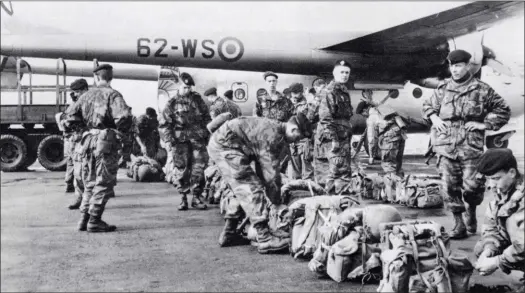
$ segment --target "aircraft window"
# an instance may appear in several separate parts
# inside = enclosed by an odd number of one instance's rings
[[[422,90],[418,87],[414,89],[412,93],[414,97],[414,98],[419,99],[422,95]]]
[[[232,84],[231,89],[233,92],[233,100],[236,102],[246,102],[248,99],[248,85],[244,82],[236,82]]]

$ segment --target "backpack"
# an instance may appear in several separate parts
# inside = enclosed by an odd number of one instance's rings
[[[165,175],[160,164],[156,160],[149,158],[145,156],[141,156],[137,157],[131,154],[131,163],[129,167],[127,172],[127,176],[138,182],[159,182],[165,180]],[[139,174],[139,168],[141,173],[148,175],[141,178],[141,174]]]
[[[351,184],[351,189],[360,195],[363,199],[369,199],[382,200],[382,193],[384,192],[385,184],[383,177],[376,173],[370,174],[354,173],[352,177]]]
[[[311,258],[314,252],[320,244],[321,238],[321,227],[329,225],[330,220],[348,208],[359,204],[357,201],[349,196],[336,196],[324,195],[299,199],[289,206],[289,211],[291,215],[290,219],[292,228],[291,231],[291,241],[290,252],[294,258]]]
[[[408,175],[406,178],[398,182],[398,187],[396,191],[398,203],[411,207],[420,208],[435,208],[443,206],[443,199],[441,193],[441,184],[438,180],[426,179],[410,179]]]

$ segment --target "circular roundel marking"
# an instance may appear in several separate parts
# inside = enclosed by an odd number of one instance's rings
[[[226,37],[221,40],[218,45],[218,53],[220,57],[223,61],[230,62],[235,62],[241,59],[244,53],[244,46],[242,42],[236,38],[232,37]]]
[[[246,93],[244,89],[236,89],[234,93],[235,99],[238,101],[246,101],[247,99]]]
[[[414,98],[419,99],[422,95],[423,94],[421,89],[418,87],[416,87],[413,91],[412,93],[414,97]]]

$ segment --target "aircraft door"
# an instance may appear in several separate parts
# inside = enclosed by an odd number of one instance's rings
[[[247,83],[243,82],[236,82],[232,84],[231,89],[233,92],[233,101],[237,103],[243,103],[247,101],[248,99],[248,87]]]

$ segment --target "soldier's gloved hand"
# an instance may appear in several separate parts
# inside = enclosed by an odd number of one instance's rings
[[[475,122],[471,121],[472,122],[468,122],[465,124],[465,128],[467,131],[480,130],[484,130],[486,129],[486,125],[483,123],[479,122]]]
[[[336,152],[340,150],[340,145],[338,141],[334,140],[332,142],[332,147],[331,151],[334,152]]]

